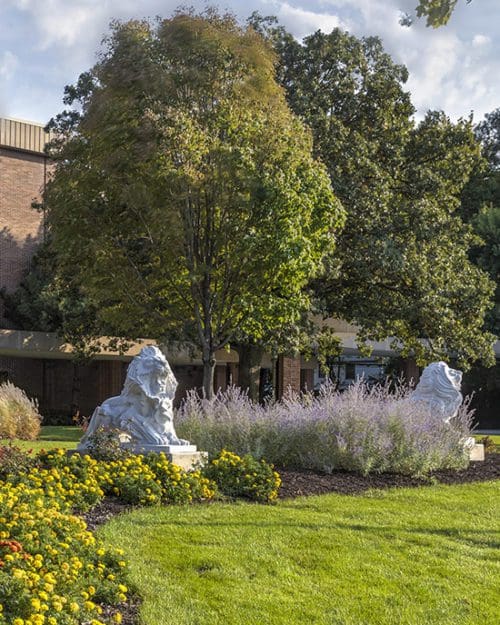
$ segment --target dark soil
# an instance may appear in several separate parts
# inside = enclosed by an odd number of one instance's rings
[[[371,489],[381,489],[397,487],[417,487],[436,483],[451,484],[459,484],[500,479],[500,453],[487,454],[485,462],[472,462],[465,470],[444,470],[436,471],[424,478],[416,478],[395,474],[375,474],[364,476],[352,472],[342,471],[326,474],[311,471],[276,468],[283,480],[279,495],[280,499],[294,498],[299,496],[316,495],[328,493],[335,493],[351,495],[359,494]]]

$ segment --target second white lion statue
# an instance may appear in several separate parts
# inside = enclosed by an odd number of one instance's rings
[[[445,362],[441,361],[432,363],[425,368],[421,376],[417,386],[412,395],[412,399],[427,403],[430,409],[442,417],[444,421],[448,423],[457,413],[463,401],[463,397],[461,391],[462,371],[451,369]]]
[[[95,409],[86,432],[78,447],[79,451],[90,447],[92,435],[100,428],[111,428],[119,430],[127,435],[133,443],[149,445],[189,445],[189,442],[178,438],[173,425],[173,401],[177,385],[175,377],[163,353],[156,346],[146,346],[141,350],[140,354],[133,359],[128,368],[123,390],[119,396],[109,398]]]

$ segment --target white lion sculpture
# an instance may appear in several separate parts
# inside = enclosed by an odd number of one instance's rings
[[[131,442],[148,445],[189,445],[188,441],[177,438],[173,423],[173,400],[177,386],[177,382],[167,360],[161,351],[156,346],[148,346],[143,348],[138,356],[133,359],[128,368],[124,388],[119,396],[109,398],[95,409],[86,432],[79,444],[78,450],[86,450],[90,445],[92,435],[100,428],[112,428],[120,430],[130,437]]]
[[[421,376],[418,384],[415,390],[412,394],[412,399],[427,403],[430,409],[441,416],[447,424],[457,413],[459,408],[463,401],[463,397],[460,391],[461,387],[462,375],[461,371],[452,369],[443,361],[432,363],[425,368]]]

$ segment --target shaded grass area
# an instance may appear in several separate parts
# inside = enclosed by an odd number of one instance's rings
[[[0,444],[8,444],[11,442],[22,449],[38,451],[42,449],[62,448],[67,449],[74,449],[82,436],[82,432],[81,428],[73,426],[42,426],[40,433],[36,441],[26,441],[18,439],[10,440],[4,439],[0,440]]]
[[[117,517],[98,531],[108,543],[123,547],[131,564],[130,577],[144,599],[141,614],[143,625],[297,625],[307,623],[322,625],[494,625],[498,623],[499,540],[500,487],[498,481],[480,484],[369,492],[361,497],[330,495],[282,501],[275,506],[239,503],[143,509]]]

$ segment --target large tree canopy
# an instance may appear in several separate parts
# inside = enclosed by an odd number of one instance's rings
[[[414,355],[422,365],[431,359],[456,355],[462,365],[480,358],[491,363],[493,337],[483,330],[485,312],[489,306],[493,287],[486,274],[468,260],[468,252],[475,240],[472,228],[464,223],[456,211],[460,204],[460,194],[472,171],[481,162],[480,149],[468,120],[452,124],[443,113],[430,112],[420,124],[415,124],[409,95],[403,88],[408,75],[405,67],[393,63],[377,38],[358,39],[337,29],[328,34],[317,32],[300,43],[271,21],[254,15],[250,21],[274,43],[279,56],[278,73],[292,109],[308,123],[313,131],[315,153],[327,166],[334,189],[347,212],[347,221],[328,269],[329,275],[316,281],[315,288],[326,313],[356,323],[360,327],[359,340],[380,340],[393,336],[402,355]]]
[[[500,108],[486,115],[484,120],[477,125],[475,129],[476,136],[481,143],[483,154],[485,159],[481,166],[476,168],[462,196],[462,204],[460,210],[463,218],[472,225],[480,240],[471,252],[471,258],[478,266],[487,271],[496,285],[495,304],[488,314],[487,318],[488,328],[500,337]]]
[[[309,303],[303,287],[317,273],[326,252],[330,252],[344,213],[332,193],[327,171],[313,158],[311,134],[289,110],[282,90],[274,80],[274,58],[267,44],[252,28],[242,29],[230,15],[181,13],[156,23],[134,21],[114,24],[100,61],[67,90],[66,102],[74,107],[52,122],[59,136],[51,151],[58,165],[44,197],[54,247],[66,271],[70,268],[98,308],[102,321],[123,335],[192,338],[203,354],[205,392],[211,395],[215,351],[227,345],[239,333],[258,339],[274,328],[294,321]]]

